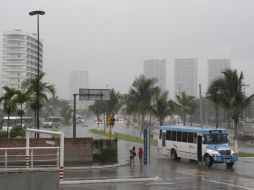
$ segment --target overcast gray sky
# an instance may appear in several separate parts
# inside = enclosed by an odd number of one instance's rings
[[[74,70],[87,70],[89,74],[89,88],[103,88],[107,85],[123,93],[128,90],[135,77],[143,72],[143,60],[148,59],[163,58],[167,59],[167,86],[171,96],[174,94],[174,58],[187,58],[194,57],[199,59],[199,81],[205,88],[207,81],[207,67],[206,58],[232,58],[232,67],[243,71],[245,75],[245,82],[249,84],[248,92],[254,92],[254,78],[253,74],[254,52],[254,0],[248,0],[71,0],[0,0],[0,33],[14,29],[20,29],[30,32],[36,32],[36,18],[28,15],[29,11],[38,9],[43,10],[47,13],[40,18],[40,36],[44,41],[44,67],[46,74],[46,80],[56,85],[58,97],[69,98],[69,80],[70,72]],[[0,48],[2,40],[1,35]]]

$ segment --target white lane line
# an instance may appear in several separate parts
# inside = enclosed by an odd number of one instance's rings
[[[205,181],[214,183],[221,184],[225,185],[239,188],[249,190],[254,190],[254,187],[249,187],[237,185],[229,183],[222,182],[213,180],[210,180],[202,179],[202,181]]]
[[[143,185],[150,186],[155,186],[168,185],[172,185],[176,183],[170,182],[154,182],[156,183],[151,183],[145,184]]]
[[[159,179],[159,177],[157,176],[149,178],[131,178],[115,179],[109,179],[93,180],[83,180],[67,181],[62,181],[61,180],[60,185],[69,185],[80,184],[84,184],[101,183],[114,183],[131,182],[138,182],[155,181]]]
[[[80,180],[78,181],[83,180],[96,180],[111,179],[117,179],[113,177],[112,178],[108,177],[94,177],[84,178],[80,177],[74,178],[67,177],[69,178],[65,178],[65,181],[71,181]],[[146,178],[142,175],[138,175],[140,176],[123,176],[121,177],[125,179],[130,178]]]

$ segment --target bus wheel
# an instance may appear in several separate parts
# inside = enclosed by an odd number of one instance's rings
[[[213,160],[211,156],[207,154],[204,156],[204,160],[205,166],[211,167],[213,164]]]
[[[230,163],[227,163],[227,167],[232,167],[234,164],[234,162]]]
[[[176,151],[173,149],[171,151],[171,159],[173,160],[177,160],[178,159]]]

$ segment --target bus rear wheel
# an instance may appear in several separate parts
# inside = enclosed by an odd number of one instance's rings
[[[234,164],[234,162],[230,163],[227,163],[227,167],[232,167]]]
[[[173,148],[171,151],[171,159],[174,160],[178,160],[177,154],[175,150]]]
[[[204,156],[204,160],[205,166],[210,167],[213,165],[213,160],[211,156],[207,154]]]

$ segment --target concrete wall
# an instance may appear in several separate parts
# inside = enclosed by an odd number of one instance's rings
[[[18,169],[14,170],[8,170],[8,172],[4,171],[0,171],[0,190],[58,190],[59,188],[59,173],[57,170],[43,169],[39,169],[27,170],[21,169]]]
[[[91,138],[65,138],[65,145],[64,150],[65,160],[65,164],[67,164],[91,162],[93,161],[93,139]],[[33,147],[50,147],[59,146],[60,139],[59,138],[49,139],[45,138],[42,138],[38,139],[30,139],[30,146]],[[26,140],[24,139],[0,139],[0,148],[13,147],[25,147],[26,145]],[[56,150],[36,150],[35,149],[34,154],[35,155],[56,154]],[[25,150],[9,150],[7,155],[25,155]],[[0,155],[4,155],[4,150],[0,151]]]

